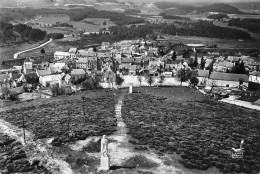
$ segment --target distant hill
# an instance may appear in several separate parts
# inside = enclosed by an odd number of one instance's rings
[[[248,10],[260,10],[260,2],[243,2],[239,3],[231,3],[229,4],[239,9]]]
[[[244,13],[239,10],[239,9],[228,4],[220,3],[208,5],[200,7],[191,6],[186,5],[182,5],[170,2],[156,2],[155,5],[159,8],[164,10],[164,13],[167,13],[173,15],[184,15],[194,11],[203,12],[217,12],[229,14],[239,14]]]
[[[176,3],[165,1],[161,1],[163,2],[156,2],[155,5],[159,8],[164,10],[170,8],[174,8],[172,7],[178,8],[182,6]]]
[[[203,12],[219,12],[229,14],[240,14],[244,12],[242,12],[238,9],[237,8],[227,4],[221,3],[217,3],[219,4],[214,4],[210,5],[197,8],[198,11]]]

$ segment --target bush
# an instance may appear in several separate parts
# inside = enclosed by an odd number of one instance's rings
[[[51,33],[47,35],[47,37],[55,39],[61,39],[65,36],[64,35],[63,33]]]
[[[193,86],[196,86],[198,84],[199,80],[197,77],[191,77],[190,82]]]
[[[94,81],[92,78],[92,77],[89,76],[82,84],[83,87],[88,90],[91,90],[95,88]]]
[[[7,87],[2,87],[1,91],[4,95],[7,100],[8,95],[9,97],[10,91]]]
[[[11,93],[10,92],[9,98],[10,100],[15,101],[18,99],[18,94],[15,92]]]
[[[118,75],[116,75],[116,84],[119,86],[121,86],[124,81],[124,79]]]

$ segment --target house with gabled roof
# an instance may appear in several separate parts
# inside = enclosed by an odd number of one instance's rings
[[[86,72],[85,73],[84,69],[72,69],[71,74],[70,73],[71,77],[72,77],[77,79],[82,78],[85,76]]]
[[[48,69],[44,70],[40,70],[38,69],[37,68],[36,73],[39,78],[42,76],[45,76],[50,75],[53,73]]]
[[[76,61],[76,65],[77,69],[81,69],[92,70],[97,69],[97,57],[87,57],[85,58],[78,58]]]
[[[209,77],[207,84],[209,86],[229,87],[239,87],[241,85],[248,86],[249,78],[246,74],[238,74],[228,73],[216,72],[212,72]]]

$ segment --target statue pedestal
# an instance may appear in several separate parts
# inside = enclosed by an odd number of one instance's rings
[[[132,88],[133,90],[132,86],[129,86],[129,93],[132,93]]]
[[[106,157],[101,157],[100,166],[99,170],[109,170],[110,166],[110,161],[108,156]]]

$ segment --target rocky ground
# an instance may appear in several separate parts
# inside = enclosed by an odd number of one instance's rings
[[[0,172],[1,174],[5,174],[23,172],[38,173],[47,174],[51,173],[41,164],[43,163],[39,160],[28,161],[27,156],[23,148],[24,148],[21,142],[15,140],[6,135],[0,133]]]
[[[31,131],[35,135],[34,139],[54,138],[52,145],[59,146],[67,142],[72,142],[78,140],[82,140],[89,136],[101,136],[104,134],[109,135],[116,131],[116,120],[114,117],[114,105],[113,101],[114,99],[110,92],[108,94],[91,99],[87,98],[83,102],[81,98],[56,102],[49,103],[21,108],[13,109],[0,113],[0,118],[19,127],[22,127],[24,118],[25,129]],[[85,115],[83,112],[83,107],[84,105]]]
[[[134,144],[137,150],[156,150],[159,155],[163,156],[167,154],[179,154],[182,158],[178,161],[187,168],[192,168],[201,170],[205,170],[212,167],[216,167],[223,173],[233,172],[256,173],[260,170],[259,159],[260,161],[259,142],[260,142],[259,131],[260,120],[258,111],[247,109],[232,105],[208,100],[196,101],[196,106],[194,110],[193,103],[185,105],[171,101],[166,101],[167,97],[154,96],[147,94],[132,94],[127,96],[123,102],[122,112],[122,116],[129,130],[132,139],[130,143]],[[231,159],[231,147],[238,148],[242,139],[245,139],[244,147],[245,151],[243,159]]]

